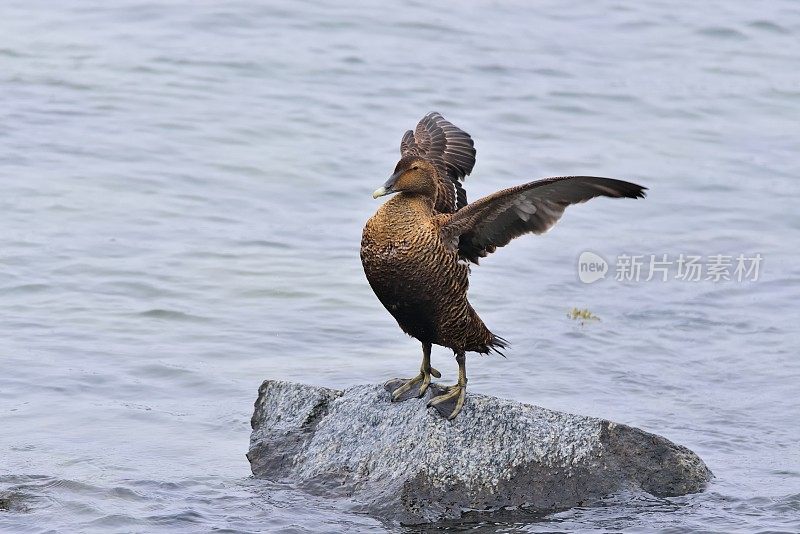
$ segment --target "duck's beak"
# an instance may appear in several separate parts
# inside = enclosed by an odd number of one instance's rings
[[[390,176],[390,177],[384,184],[383,186],[375,190],[372,195],[374,199],[397,192],[393,188],[398,178],[402,175],[404,171],[399,171]]]
[[[382,196],[389,195],[392,191],[384,186],[382,186],[374,191],[372,194],[373,198],[376,199]]]

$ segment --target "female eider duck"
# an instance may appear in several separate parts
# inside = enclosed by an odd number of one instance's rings
[[[472,138],[434,111],[423,117],[414,131],[406,131],[401,142],[401,158],[390,178],[372,194],[374,198],[397,192],[392,199],[382,205],[365,225],[361,245],[361,260],[368,281],[380,301],[394,317],[403,331],[422,342],[423,357],[419,375],[413,378],[389,380],[385,386],[394,402],[423,396],[431,384],[431,376],[442,376],[430,363],[431,347],[435,344],[453,349],[459,368],[458,383],[448,388],[431,387],[434,394],[429,403],[445,418],[454,419],[464,406],[467,379],[465,365],[465,352],[488,353],[506,348],[506,341],[489,330],[467,300],[469,262],[475,263],[522,234],[545,232],[557,222],[567,206],[601,196],[617,198],[643,198],[645,188],[629,182],[600,177],[576,176],[548,178],[503,190],[468,204],[461,181],[473,170],[476,154]]]

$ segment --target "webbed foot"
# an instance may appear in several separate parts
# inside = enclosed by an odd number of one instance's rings
[[[431,377],[440,378],[441,376],[440,372],[431,367],[428,372],[421,371],[416,377],[409,379],[396,378],[388,381],[384,384],[384,388],[391,393],[391,402],[399,402],[415,398],[420,398],[425,394],[431,382]]]
[[[453,420],[460,412],[464,405],[466,393],[466,385],[457,384],[452,386],[446,387],[435,385],[431,388],[434,396],[428,403],[427,407],[434,407],[441,416],[449,420]]]

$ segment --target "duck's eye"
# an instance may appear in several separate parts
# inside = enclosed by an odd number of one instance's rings
[[[414,170],[418,170],[419,168],[419,167],[415,165],[416,166],[412,166],[411,169]]]

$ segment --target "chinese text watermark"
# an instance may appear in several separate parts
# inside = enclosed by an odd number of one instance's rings
[[[668,281],[673,280],[691,282],[707,281],[714,282],[730,281],[737,282],[758,282],[763,257],[758,253],[731,255],[720,254],[704,255],[680,254],[676,255],[664,254],[649,254],[635,255],[621,254],[616,257],[613,266],[613,277],[615,281],[630,282]],[[593,252],[585,251],[578,258],[578,275],[581,282],[589,284],[611,276],[609,272],[612,268],[603,257]]]

